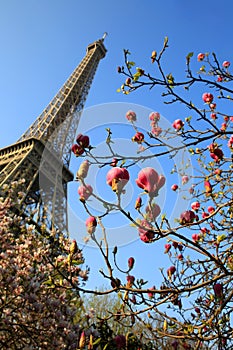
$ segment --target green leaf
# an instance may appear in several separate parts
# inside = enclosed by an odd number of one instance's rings
[[[186,57],[187,59],[193,57],[194,52],[190,52]]]
[[[98,339],[94,341],[92,345],[95,346],[93,345],[97,345],[101,342],[101,338],[98,338]]]
[[[187,64],[189,64],[190,60],[194,53],[192,52],[191,52],[186,56]]]

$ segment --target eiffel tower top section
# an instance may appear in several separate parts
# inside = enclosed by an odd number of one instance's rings
[[[70,151],[75,135],[83,107],[93,79],[100,60],[105,57],[107,51],[103,43],[106,36],[106,32],[103,37],[88,46],[85,57],[76,68],[56,95],[44,110],[17,142],[24,141],[31,138],[39,139],[45,146],[53,151],[61,160],[66,167],[68,167],[71,153]]]

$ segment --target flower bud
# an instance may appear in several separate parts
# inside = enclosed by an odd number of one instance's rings
[[[85,333],[84,330],[81,334],[79,341],[79,349],[83,349],[85,345]]]
[[[141,197],[138,197],[135,202],[135,208],[136,210],[140,209],[142,205],[142,201]]]
[[[130,270],[133,268],[135,261],[136,260],[132,257],[131,256],[128,260],[128,266]]]
[[[97,224],[96,218],[92,216],[91,215],[88,219],[87,217],[86,223],[87,231],[89,234],[93,234],[95,232]]]
[[[80,166],[78,172],[77,170],[76,178],[79,179],[81,178],[82,179],[86,178],[88,173],[89,168],[89,164],[88,160],[84,160],[86,161],[82,162]]]

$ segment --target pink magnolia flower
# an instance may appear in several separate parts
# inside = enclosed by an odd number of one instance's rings
[[[210,107],[211,110],[214,110],[216,107],[216,103],[210,103],[209,107]]]
[[[136,121],[136,113],[134,111],[130,110],[126,113],[126,118],[129,120],[127,121],[134,122]]]
[[[92,189],[91,185],[81,185],[81,187],[80,185],[78,189],[78,193],[80,196],[80,200],[83,201],[87,200],[91,195],[93,191],[93,187]]]
[[[204,102],[208,104],[212,102],[214,97],[213,96],[211,93],[203,93],[202,98]]]
[[[174,129],[175,128],[178,132],[182,127],[183,129],[184,123],[181,119],[180,119],[178,119],[174,121],[172,125]]]
[[[108,171],[107,176],[106,175],[107,184],[111,186],[113,191],[120,194],[127,183],[129,179],[129,174],[126,168],[114,167]]]
[[[230,66],[230,62],[228,61],[224,61],[222,65],[224,68],[228,68]]]
[[[197,211],[198,211],[200,207],[200,204],[197,200],[195,203],[194,201],[191,205],[192,210]]]
[[[142,241],[146,243],[149,243],[153,241],[155,235],[152,225],[146,220],[144,219],[140,221],[140,226],[138,228],[139,236]]]
[[[198,62],[199,61],[203,61],[205,57],[205,54],[203,53],[199,53],[197,57]]]
[[[89,137],[86,135],[78,134],[76,138],[76,142],[83,148],[87,148],[89,145]]]
[[[149,120],[153,121],[157,123],[160,119],[160,113],[156,112],[151,112],[149,116]]]
[[[87,230],[87,231],[89,234],[93,234],[95,232],[97,224],[96,218],[92,216],[88,217],[85,224],[86,224]]]
[[[220,149],[216,143],[213,143],[209,145],[208,148],[209,149],[211,158],[213,158],[217,164],[218,162],[219,164],[220,160],[222,160],[224,155],[222,150]]]
[[[181,213],[180,218],[180,222],[183,226],[183,224],[188,224],[193,222],[196,218],[196,216],[194,212],[190,210],[188,210]]]
[[[138,177],[136,180],[136,184],[146,192],[151,196],[149,197],[154,197],[158,195],[158,190],[159,192],[160,188],[164,186],[166,180],[164,176],[162,175],[159,176],[157,172],[152,168],[148,167],[143,169],[138,173]]]

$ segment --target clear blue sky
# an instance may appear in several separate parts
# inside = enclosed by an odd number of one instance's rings
[[[100,38],[106,30],[108,34],[105,43],[108,52],[106,58],[101,61],[85,106],[90,107],[104,103],[119,102],[136,103],[157,110],[168,118],[174,119],[178,117],[178,109],[174,109],[174,116],[166,110],[164,106],[154,94],[145,90],[129,96],[125,96],[116,92],[122,81],[121,77],[116,73],[116,66],[123,64],[123,48],[129,49],[132,53],[132,59],[142,66],[148,66],[151,52],[160,49],[165,36],[169,37],[170,47],[167,58],[168,72],[179,73],[185,65],[184,57],[192,50],[197,54],[201,52],[216,52],[221,60],[232,60],[232,41],[233,33],[232,18],[233,4],[231,0],[219,2],[215,0],[200,1],[168,0],[122,1],[92,0],[88,1],[68,0],[0,0],[0,42],[1,46],[0,67],[0,90],[1,112],[0,148],[14,143],[42,111],[59,89],[85,54],[87,45]],[[148,256],[154,258],[156,247],[150,245]],[[123,255],[126,260],[129,254],[133,254],[131,248],[123,250]],[[149,266],[149,273],[156,273],[153,261]],[[89,253],[89,261],[96,257],[93,248]],[[142,255],[141,263],[145,260]]]

